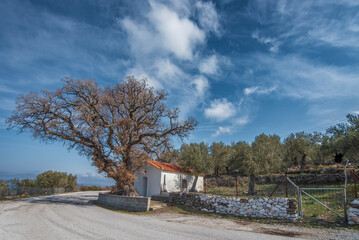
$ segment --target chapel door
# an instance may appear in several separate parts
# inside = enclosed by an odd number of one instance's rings
[[[143,177],[143,196],[146,197],[147,197],[147,181],[148,183],[147,177]]]

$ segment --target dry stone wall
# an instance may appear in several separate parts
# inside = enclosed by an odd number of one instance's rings
[[[355,224],[359,224],[359,199],[355,199],[349,204],[350,206],[347,214],[348,218],[348,223],[352,225]]]
[[[176,204],[190,206],[198,210],[222,214],[227,214],[237,216],[249,217],[266,218],[285,219],[294,220],[298,218],[297,207],[297,200],[289,198],[244,198],[226,197],[211,195],[207,195],[188,193],[170,193],[170,197],[169,201]]]

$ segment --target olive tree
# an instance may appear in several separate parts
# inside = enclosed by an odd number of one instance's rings
[[[341,123],[331,127],[327,130],[327,134],[325,140],[322,145],[322,149],[327,152],[328,155],[334,156],[334,161],[338,163],[342,162],[343,158],[344,157],[349,159],[352,158],[354,159],[359,157],[359,115],[347,114],[347,123]]]
[[[271,135],[261,134],[255,138],[255,141],[250,145],[245,142],[239,142],[233,146],[234,150],[230,159],[231,168],[240,170],[242,172],[246,173],[249,177],[248,195],[255,195],[255,177],[260,174],[264,174],[276,171],[280,169],[282,164],[282,146],[280,141],[280,137],[276,135]]]
[[[185,168],[190,169],[192,170],[195,176],[195,178],[192,186],[190,190],[191,192],[195,192],[199,174],[204,173],[211,167],[210,162],[209,153],[209,149],[208,145],[203,142],[199,143],[201,144],[196,143],[186,144],[182,144],[180,151],[181,155],[180,160],[180,165]]]
[[[178,108],[170,109],[164,104],[167,94],[162,90],[155,90],[148,86],[146,79],[138,80],[130,75],[122,83],[102,88],[93,80],[75,80],[71,78],[65,78],[63,87],[54,91],[31,92],[16,99],[16,109],[13,114],[7,121],[10,128],[18,128],[20,132],[29,130],[34,137],[47,142],[58,141],[65,143],[70,149],[74,149],[91,159],[93,164],[97,167],[99,172],[116,181],[119,192],[125,195],[138,195],[134,185],[136,171],[146,164],[149,159],[172,147],[171,140],[172,136],[186,137],[197,124],[193,118],[183,121],[178,120]]]

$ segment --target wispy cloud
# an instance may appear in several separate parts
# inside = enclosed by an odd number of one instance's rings
[[[220,18],[216,10],[215,5],[211,2],[198,1],[195,5],[197,9],[198,13],[198,15],[199,23],[204,30],[208,32],[212,32],[217,35],[219,36],[221,34],[220,29]]]
[[[262,83],[266,85],[271,84],[276,84],[276,92],[278,95],[296,98],[315,99],[319,99],[323,98],[332,99],[343,97],[357,97],[357,89],[359,89],[359,68],[354,66],[344,67],[332,66],[306,59],[295,55],[276,57],[260,54],[256,54],[247,64],[257,63],[257,71],[261,72],[264,75],[257,75],[262,79]],[[255,87],[244,90],[247,95],[255,92],[259,90],[259,88]],[[273,88],[268,89],[272,91],[275,89]]]
[[[17,94],[20,92],[10,87],[4,85],[0,85],[0,92],[4,93]]]
[[[15,99],[13,98],[0,97],[0,110],[2,110],[11,111],[15,109]]]
[[[6,129],[7,127],[6,122],[5,124],[6,119],[1,117],[0,118],[0,129]]]
[[[266,37],[259,36],[259,32],[257,29],[256,31],[252,33],[252,38],[256,39],[259,42],[263,44],[266,44],[270,46],[269,49],[271,52],[276,53],[277,53],[279,49],[280,43],[277,39]]]
[[[257,21],[262,24],[268,26],[262,34],[265,35],[271,35],[275,34],[277,38],[264,37],[260,35],[258,31],[253,33],[252,37],[265,44],[272,44],[274,52],[281,42],[294,41],[298,45],[312,45],[314,41],[332,46],[341,47],[351,47],[358,48],[359,44],[357,40],[359,37],[358,24],[359,20],[358,13],[358,1],[341,1],[329,0],[307,1],[268,1],[264,2],[259,0],[255,0],[250,2],[247,13]],[[321,9],[324,11],[317,11]]]
[[[277,89],[275,88],[277,87],[263,88],[265,87],[254,86],[256,87],[245,88],[243,92],[244,92],[244,94],[248,96],[251,95],[255,94],[260,95],[265,95],[269,94]]]

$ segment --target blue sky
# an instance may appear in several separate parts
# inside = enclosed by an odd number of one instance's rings
[[[323,131],[331,125],[344,121],[347,113],[359,114],[359,0],[332,0],[300,1],[293,0],[211,1],[186,0],[168,1],[71,0],[55,1],[1,0],[0,12],[0,177],[19,176],[33,176],[45,170],[67,171],[78,175],[83,183],[99,181],[104,184],[108,183],[99,175],[89,161],[73,151],[68,152],[61,144],[45,144],[31,138],[29,134],[17,135],[15,130],[6,130],[5,120],[14,108],[16,96],[32,90],[55,89],[61,86],[61,78],[68,76],[83,79],[94,78],[103,86],[120,82],[128,75],[145,76],[153,87],[165,89],[169,94],[167,105],[180,107],[182,119],[193,115],[199,122],[198,128],[187,141],[192,142],[204,142],[223,141],[228,144],[242,140],[250,142],[260,133],[277,134],[283,139],[291,132],[306,131]]]

